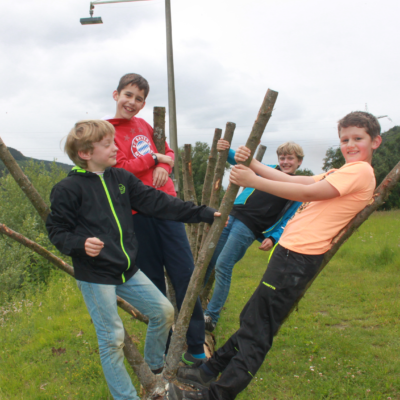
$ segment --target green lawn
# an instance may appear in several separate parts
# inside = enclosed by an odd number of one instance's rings
[[[250,385],[237,399],[267,399],[400,399],[400,320],[399,316],[400,302],[400,210],[384,213],[375,213],[342,248],[317,279],[300,304],[298,312],[294,312],[280,331],[265,362]],[[12,305],[0,307],[0,400],[19,399],[111,399],[101,369],[94,330],[74,280],[57,272],[47,288],[38,290],[23,300],[17,298]],[[219,346],[238,328],[238,315],[258,283],[266,267],[267,254],[261,251],[254,245],[235,269],[231,293],[215,333]],[[145,334],[145,326],[121,312],[128,331],[137,337],[142,351]]]

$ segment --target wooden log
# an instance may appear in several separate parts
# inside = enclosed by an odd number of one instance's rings
[[[202,288],[206,270],[232,207],[239,188],[237,185],[230,184],[222,201],[220,209],[221,217],[216,218],[206,239],[205,243],[202,247],[197,260],[195,269],[192,275],[180,313],[172,336],[165,369],[164,374],[167,378],[172,379],[176,374],[186,338],[186,333],[196,300]],[[278,93],[272,90],[268,90],[261,107],[246,145],[251,151],[251,155],[253,155],[272,113],[273,109]],[[252,158],[251,156],[243,165],[249,165]]]
[[[262,162],[262,160],[266,151],[267,147],[261,144],[260,144],[258,148],[257,155],[256,153],[255,159],[260,162]]]
[[[165,154],[165,142],[166,138],[165,133],[165,117],[166,111],[165,107],[154,107],[153,112],[154,129],[153,136],[153,140],[159,154]]]
[[[205,178],[202,192],[202,196],[201,205],[209,205],[211,195],[212,185],[218,155],[217,146],[218,141],[221,137],[222,133],[222,130],[216,127],[213,139],[207,166]],[[203,238],[203,234],[205,223],[203,222],[199,224],[198,234],[196,241],[195,260],[196,262]]]
[[[45,222],[49,213],[49,208],[35,188],[27,177],[23,172],[18,164],[14,158],[9,151],[2,139],[0,137],[0,158],[2,162],[3,162],[14,179],[33,205],[44,222]]]
[[[226,162],[228,157],[229,149],[218,152],[218,159],[216,165],[212,187],[211,196],[209,206],[213,208],[219,208],[219,201],[220,193],[222,186],[222,180],[224,175]],[[231,122],[227,122],[226,126],[223,139],[227,141],[231,144],[236,124]]]

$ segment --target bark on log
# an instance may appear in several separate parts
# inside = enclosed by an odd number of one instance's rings
[[[329,262],[339,249],[348,239],[375,210],[384,203],[397,183],[400,181],[400,161],[385,178],[375,191],[372,199],[369,205],[368,205],[353,218],[338,234],[332,241],[332,247],[325,255],[320,268],[315,276],[308,284],[303,292],[299,297],[287,316],[285,321],[297,306],[301,299],[317,277]]]
[[[158,152],[161,154],[165,154],[165,139],[166,141],[165,132],[165,117],[166,111],[165,107],[154,107],[153,111],[154,125],[153,140]]]
[[[267,147],[263,145],[260,144],[258,148],[257,154],[256,154],[255,158],[257,161],[262,162],[262,160],[266,151]]]
[[[215,268],[214,268],[206,284],[203,288],[200,295],[200,298],[203,311],[206,310],[208,303],[211,298],[212,292],[211,294],[212,289],[215,279]]]
[[[217,147],[217,143],[220,138],[222,134],[222,130],[216,127],[215,131],[208,161],[204,183],[202,193],[202,197],[201,204],[208,206],[210,201],[211,196],[212,184],[216,166],[218,154]],[[198,234],[196,239],[195,262],[197,259],[198,253],[199,253],[203,237],[203,233],[205,225],[203,222],[199,224]]]
[[[215,220],[206,239],[205,243],[201,250],[185,296],[172,338],[167,358],[166,368],[164,373],[167,378],[171,379],[175,376],[186,337],[186,333],[196,300],[201,290],[206,270],[232,207],[239,188],[237,185],[230,184],[221,203],[220,211],[222,215]],[[264,131],[267,123],[271,115],[278,93],[272,90],[268,90],[261,107],[246,145],[251,150],[251,154],[253,155]],[[252,156],[244,164],[249,166]]]
[[[184,166],[185,172],[184,176],[186,181],[186,185],[188,196],[184,199],[187,201],[191,201],[196,205],[198,204],[194,185],[193,176],[192,165],[191,144],[184,144]],[[191,224],[189,232],[189,242],[193,257],[195,258],[196,244],[198,230],[199,224]]]
[[[15,180],[19,186],[28,198],[37,211],[39,215],[45,223],[49,211],[49,208],[27,177],[23,172],[18,164],[14,158],[9,151],[7,147],[0,137],[0,160],[4,163],[8,170]]]
[[[178,310],[176,300],[176,293],[172,284],[172,282],[166,270],[164,270],[165,277],[166,283],[166,291],[168,300],[170,301],[174,308],[174,321],[176,322],[179,313]]]
[[[222,180],[224,175],[226,162],[228,157],[229,149],[227,149],[218,153],[218,160],[216,165],[212,187],[211,196],[209,206],[213,208],[219,208],[219,201],[220,193],[222,186]],[[226,126],[223,139],[227,141],[231,144],[236,124],[231,122],[227,122]]]
[[[150,394],[149,398],[154,398],[157,396],[163,396],[165,392],[165,386],[167,382],[163,379],[161,374],[159,375],[154,375],[136,347],[126,329],[124,328],[125,333],[124,340],[124,347],[123,349],[125,357],[138,377],[146,393]]]

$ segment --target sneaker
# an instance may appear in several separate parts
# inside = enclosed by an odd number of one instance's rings
[[[187,365],[193,367],[197,367],[201,365],[202,365],[202,363],[207,361],[208,360],[206,357],[201,359],[193,357],[190,353],[186,352],[182,354],[182,356],[181,360]]]
[[[177,378],[180,382],[189,384],[199,389],[204,389],[209,387],[211,383],[217,379],[213,376],[207,375],[202,369],[197,367],[193,368],[182,367],[178,369]]]
[[[198,392],[194,391],[185,391],[180,389],[179,387],[172,383],[170,383],[169,386],[167,393],[167,399],[170,400],[209,400],[209,397],[207,393]]]
[[[205,330],[211,332],[213,332],[216,326],[216,323],[212,321],[212,320],[211,316],[207,315],[204,315],[205,326]]]

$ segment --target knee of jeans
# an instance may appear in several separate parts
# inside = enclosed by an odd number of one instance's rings
[[[163,314],[165,318],[166,324],[172,326],[172,325],[174,322],[174,308],[170,302],[168,300],[168,302],[163,308]]]
[[[107,347],[111,348],[113,350],[117,351],[123,349],[124,345],[125,345],[124,342],[125,332],[123,328],[121,329],[117,329],[112,332],[109,336],[107,342]]]

